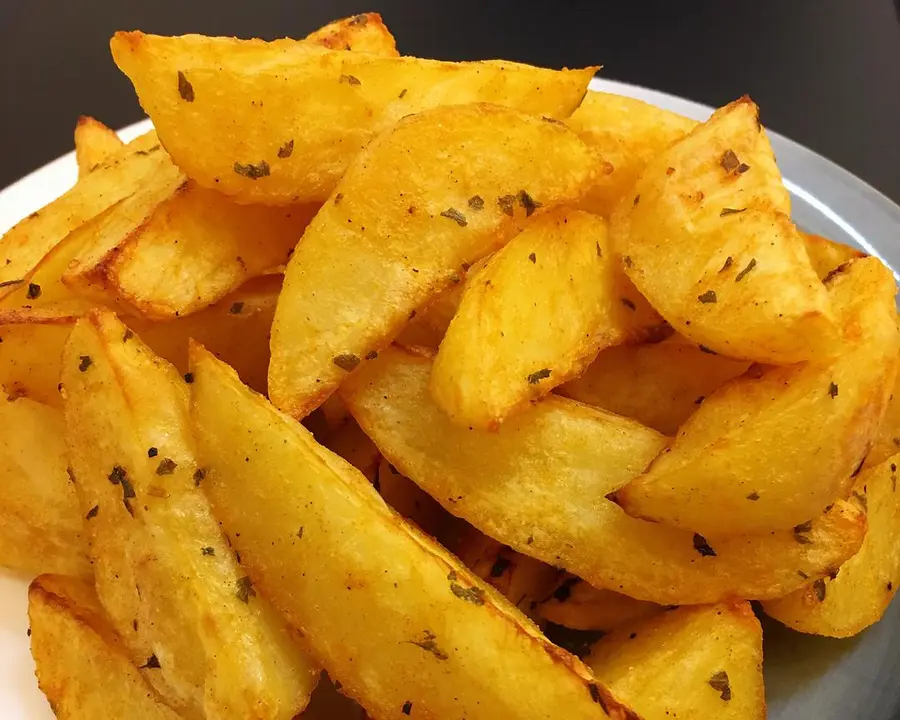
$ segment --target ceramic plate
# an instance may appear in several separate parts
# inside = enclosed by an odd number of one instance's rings
[[[879,624],[856,638],[844,641],[800,635],[765,619],[765,669],[769,717],[773,720],[845,720],[850,717],[871,720],[896,720],[900,713],[900,604],[896,601]],[[787,189],[792,193],[794,220],[805,230],[856,246],[879,257],[895,270],[900,267],[900,208],[870,186],[828,160],[777,133],[769,133]],[[6,720],[51,720],[53,716],[35,683],[27,638],[26,583],[18,577],[0,575],[0,716]],[[74,153],[68,153],[0,192],[0,233],[70,188],[77,176]],[[617,82],[594,79],[591,89],[633,96],[698,120],[706,120],[712,108],[667,94]],[[130,139],[150,128],[149,120],[122,130],[123,139]]]

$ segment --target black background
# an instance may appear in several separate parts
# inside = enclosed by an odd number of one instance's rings
[[[0,30],[4,104],[0,119],[0,187],[72,148],[71,134],[78,114],[90,114],[117,128],[143,116],[128,83],[109,57],[108,38],[116,29],[135,29],[164,34],[191,32],[264,37],[301,36],[332,19],[367,10],[379,10],[397,38],[401,53],[455,60],[499,57],[555,67],[603,63],[605,76],[663,90],[717,106],[748,92],[762,107],[764,122],[771,128],[801,142],[847,168],[899,202],[900,193],[900,0],[797,0],[613,2],[456,0],[452,3],[423,0],[152,0],[0,0]]]

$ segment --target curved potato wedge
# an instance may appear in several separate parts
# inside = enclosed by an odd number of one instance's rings
[[[633,98],[602,92],[589,92],[580,105],[565,123],[581,137],[585,143],[599,152],[612,168],[610,172],[599,176],[583,200],[582,208],[609,218],[617,201],[630,191],[647,163],[694,129],[698,122]]]
[[[611,241],[637,288],[674,328],[696,342],[725,355],[767,363],[786,364],[834,354],[838,335],[827,294],[809,263],[802,236],[789,219],[790,205],[769,142],[758,120],[758,108],[746,97],[715,112],[711,119],[649,162],[629,194],[621,199],[611,219]]]
[[[613,589],[633,597],[662,604],[715,602],[729,597],[768,598],[781,596],[805,584],[798,571],[814,579],[857,552],[865,533],[865,515],[857,506],[840,501],[800,533],[791,531],[755,536],[738,535],[708,540],[679,529],[632,518],[605,496],[621,487],[663,448],[667,439],[637,423],[552,395],[491,433],[456,426],[434,403],[428,392],[431,361],[393,347],[349,377],[340,391],[358,423],[390,462],[453,513],[515,550],[571,571],[597,587]]]
[[[394,57],[398,55],[394,38],[384,23],[380,14],[369,12],[331,22],[306,36],[305,40],[333,50],[350,50],[385,56]]]
[[[783,598],[763,603],[765,613],[793,629],[801,632],[834,637],[850,637],[879,621],[900,586],[900,492],[898,486],[899,453],[858,476],[852,497],[868,509],[868,531],[860,551],[831,574]]]
[[[608,633],[623,625],[635,622],[663,611],[663,607],[655,603],[635,599],[614,591],[595,588],[583,580],[575,576],[563,574],[555,588],[534,608],[539,617],[554,624],[575,630]]]
[[[765,720],[766,708],[762,668],[763,658],[762,629],[749,603],[742,601],[709,606],[678,608],[621,628],[597,642],[586,661],[598,678],[606,681],[630,700],[645,720]]]
[[[75,325],[66,347],[63,369],[67,445],[75,484],[86,520],[99,599],[135,664],[148,668],[147,679],[171,706],[188,717],[290,720],[306,706],[320,672],[305,655],[296,637],[265,601],[250,594],[250,587],[199,486],[205,473],[197,461],[189,425],[187,384],[174,367],[157,357],[112,314],[94,311]]]
[[[608,348],[599,354],[581,375],[558,388],[557,393],[574,400],[634,419],[668,436],[675,435],[678,429],[709,395],[728,381],[746,372],[750,365],[748,361],[736,360],[707,352],[678,338],[658,343]]]
[[[609,249],[606,220],[586,212],[558,207],[532,220],[523,231],[490,258],[484,267],[467,279],[460,305],[442,341],[433,365],[431,392],[437,404],[459,424],[491,429],[585,368],[603,348],[631,341],[635,343],[657,334],[667,326],[623,274]]]
[[[443,105],[488,102],[551,118],[566,118],[579,104],[597,67],[558,71],[499,61],[460,63],[326,50],[310,42],[285,40],[270,42],[196,36],[164,37],[134,32],[118,32],[109,43],[116,63],[133,83],[139,99],[176,164],[201,185],[248,203],[281,204],[326,200],[355,156],[374,138],[404,117]],[[390,175],[390,185],[403,176]],[[503,190],[515,193],[522,185]]]
[[[836,242],[815,234],[803,233],[806,250],[812,267],[821,280],[825,281],[829,274],[845,263],[861,258],[866,257],[865,253],[853,247]]]
[[[90,116],[79,116],[74,133],[74,141],[76,161],[80,177],[86,175],[123,147],[124,143],[114,131],[101,122]]]
[[[43,575],[32,582],[28,592],[28,608],[31,642],[31,652],[35,662],[38,683],[59,720],[96,720],[104,718],[140,718],[148,720],[179,720],[180,715],[165,705],[132,662],[103,613],[92,587],[87,583],[51,575]]]
[[[503,245],[520,230],[529,215],[579,197],[594,175],[599,162],[593,153],[566,127],[498,106],[479,104],[439,108],[407,118],[372,143],[342,178],[335,193],[314,219],[289,262],[272,332],[272,360],[269,372],[269,395],[277,406],[298,419],[316,408],[360,362],[387,345],[416,311],[457,282],[473,263]]]
[[[636,717],[593,681],[579,661],[548,643],[535,626],[441,547],[391,511],[358,470],[316,443],[308,431],[242,385],[233,371],[195,345],[192,350],[192,420],[208,473],[203,484],[220,519],[250,571],[253,582],[305,634],[312,650],[344,693],[356,699],[375,717],[464,717],[474,720],[553,717],[562,706],[568,718]]]
[[[829,281],[830,294],[845,336],[839,356],[830,363],[811,363],[748,374],[727,384],[708,397],[680,431],[671,447],[615,496],[627,513],[708,535],[760,532],[793,527],[817,516],[835,497],[847,497],[854,482],[853,475],[867,454],[881,425],[896,375],[900,335],[897,328],[894,295],[896,290],[892,274],[876,257],[855,260]]]
[[[92,578],[86,538],[83,534],[83,516],[73,487],[68,477],[63,418],[60,411],[25,398],[10,398],[0,391],[0,473],[3,483],[0,493],[0,562],[3,566],[32,576],[49,572],[85,578]]]

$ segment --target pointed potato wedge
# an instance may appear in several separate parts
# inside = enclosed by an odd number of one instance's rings
[[[762,630],[748,602],[733,602],[717,605],[678,608],[623,627],[599,641],[586,661],[599,679],[607,681],[629,699],[645,720],[710,720],[765,720],[766,708],[762,668],[763,659]]]
[[[256,589],[267,596],[304,633],[315,655],[346,694],[356,699],[375,717],[465,717],[471,720],[523,717],[551,717],[563,706],[569,718],[635,717],[592,679],[579,661],[547,642],[534,625],[436,543],[393,514],[359,471],[315,442],[307,430],[242,385],[232,370],[195,345],[192,356],[192,419],[208,473],[203,483],[219,517],[247,566]]]
[[[554,624],[575,630],[608,633],[623,625],[631,623],[663,611],[663,607],[655,603],[635,599],[614,591],[595,588],[576,576],[564,574],[549,594],[538,603],[535,609],[539,617]]]
[[[433,365],[431,392],[438,405],[461,425],[491,429],[568,379],[577,376],[604,347],[645,340],[667,326],[621,271],[609,248],[606,220],[587,212],[559,207],[535,218],[524,230],[490,258],[484,267],[467,279],[460,305],[443,339]]]
[[[432,402],[428,390],[431,361],[393,347],[349,377],[340,391],[357,421],[388,461],[453,513],[515,550],[571,571],[597,587],[613,589],[636,598],[664,604],[692,604],[714,602],[731,597],[768,598],[780,596],[806,584],[798,570],[814,580],[858,551],[866,530],[865,513],[855,505],[841,501],[798,534],[791,530],[759,536],[736,535],[709,540],[685,531],[629,517],[605,496],[621,487],[665,446],[666,438],[633,421],[551,395],[495,432],[472,430],[456,425]]]
[[[173,367],[158,357],[110,313],[94,311],[77,323],[67,343],[64,360],[66,438],[75,484],[86,520],[99,599],[136,665],[154,666],[147,679],[169,704],[190,717],[247,717],[276,720],[290,720],[306,706],[319,674],[288,627],[261,598],[251,595],[248,582],[199,487],[205,472],[196,459],[189,423],[187,382]]]
[[[494,105],[476,104],[440,108],[409,117],[372,143],[342,178],[333,197],[319,211],[289,262],[272,332],[272,361],[269,372],[269,393],[277,407],[300,419],[318,406],[359,363],[391,342],[412,315],[449,287],[461,281],[467,267],[504,244],[520,230],[528,216],[580,196],[599,166],[596,156],[569,130],[558,124]]]
[[[378,13],[368,12],[331,22],[306,36],[305,40],[333,50],[350,50],[390,57],[398,56],[394,38]]]
[[[747,97],[716,111],[710,119],[653,159],[646,167],[628,195],[619,201],[611,221],[611,240],[635,286],[676,330],[698,343],[728,356],[775,364],[786,364],[834,354],[838,334],[827,294],[808,260],[801,232],[789,221],[790,203],[756,107]]]
[[[850,246],[830,240],[824,237],[809,233],[803,233],[805,245],[810,262],[814,270],[821,280],[825,280],[829,274],[843,264],[866,256],[864,252]]]
[[[898,467],[900,455],[895,455],[879,465],[866,470],[858,476],[852,498],[868,508],[868,531],[860,551],[837,569],[828,577],[817,580],[808,586],[783,598],[764,603],[764,612],[796,631],[833,637],[849,637],[878,622],[900,586],[900,490],[898,486]]]
[[[896,321],[894,276],[876,257],[854,260],[829,281],[830,293],[844,336],[840,354],[832,361],[778,368],[737,378],[710,395],[681,429],[672,446],[643,473],[617,493],[617,500],[631,515],[658,521],[706,535],[762,532],[791,528],[819,515],[834,498],[848,496],[854,475],[874,442],[894,385],[900,341]]]
[[[577,107],[596,68],[557,71],[500,61],[458,63],[328,50],[306,41],[278,40],[271,42],[197,36],[164,37],[134,32],[118,32],[109,43],[117,66],[128,76],[173,160],[201,185],[248,203],[279,204],[326,200],[353,159],[375,137],[406,116],[444,105],[489,102],[552,118],[565,118]],[[390,175],[388,185],[403,176]],[[504,191],[515,193],[522,185]]]
[[[166,706],[137,668],[132,663],[120,640],[104,615],[92,587],[83,581],[52,575],[43,575],[32,581],[28,594],[28,608],[31,642],[31,652],[35,662],[38,683],[59,720],[101,720],[105,718],[140,718],[148,720],[179,720],[182,716]]]
[[[117,152],[125,145],[115,132],[101,122],[89,116],[81,116],[78,120],[74,134],[75,155],[80,177],[84,176],[100,165],[109,157]]]

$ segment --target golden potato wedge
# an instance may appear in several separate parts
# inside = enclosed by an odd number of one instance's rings
[[[298,419],[316,408],[363,359],[390,343],[410,317],[434,297],[461,280],[466,268],[510,239],[532,213],[578,197],[591,180],[597,165],[595,155],[564,126],[496,106],[480,104],[439,108],[407,118],[372,143],[342,179],[334,195],[312,221],[288,266],[273,328],[268,392],[276,405]]]
[[[535,609],[539,601],[551,591],[560,573],[556,568],[522,554],[470,527],[461,539],[455,553],[468,568],[486,583],[493,587],[520,611],[532,618],[536,617]]]
[[[644,720],[765,720],[766,708],[762,666],[763,659],[762,630],[749,603],[742,601],[708,606],[678,608],[621,628],[596,643],[587,662],[597,677],[607,682],[629,700]]]
[[[380,14],[369,12],[331,22],[306,36],[305,40],[333,50],[349,50],[393,57],[398,55],[394,38],[383,22]]]
[[[750,365],[748,361],[736,360],[707,352],[698,347],[676,338],[659,343],[609,348],[601,352],[581,375],[559,387],[556,391],[566,397],[634,419],[666,435],[672,436],[705,399],[726,382],[746,372]]]
[[[345,381],[341,393],[358,423],[391,463],[454,514],[517,551],[567,569],[597,587],[614,589],[633,597],[662,604],[715,602],[730,597],[764,598],[779,597],[805,584],[798,570],[814,580],[858,551],[866,530],[865,513],[855,505],[839,500],[824,516],[798,529],[763,535],[707,539],[682,530],[629,517],[605,496],[622,486],[663,447],[667,439],[637,423],[552,395],[492,433],[458,427],[435,405],[428,392],[431,361],[392,347]]]
[[[66,438],[74,481],[86,520],[99,599],[135,663],[147,669],[146,677],[168,704],[189,717],[217,718],[244,717],[290,720],[305,707],[320,673],[301,649],[297,637],[267,603],[256,596],[199,488],[205,472],[197,461],[189,424],[187,383],[174,368],[157,356],[109,312],[93,311],[77,323],[65,348],[64,363]]]
[[[790,205],[768,139],[759,122],[757,107],[746,97],[715,112],[710,120],[654,158],[646,167],[628,195],[619,201],[610,224],[612,243],[636,287],[674,328],[699,344],[726,355],[772,364],[786,364],[834,354],[838,334],[827,294],[809,262],[802,236],[789,219]]]
[[[414,483],[400,473],[379,454],[379,461],[374,486],[386,503],[401,516],[432,537],[440,537],[445,528],[450,517],[436,501]]]
[[[197,346],[193,346],[192,419],[207,472],[204,487],[260,592],[268,596],[302,632],[331,677],[375,717],[466,717],[470,720],[523,717],[552,717],[561,706],[572,718],[636,717],[593,681],[580,662],[549,644],[535,626],[439,545],[394,514],[356,469],[317,443],[305,429],[242,385],[234,372]]]
[[[897,488],[899,453],[875,467],[868,469],[858,475],[852,498],[868,508],[868,531],[860,551],[831,574],[783,598],[764,603],[764,612],[796,631],[833,637],[848,637],[857,634],[880,620],[900,585],[900,492]]]
[[[79,177],[83,177],[121,149],[125,144],[114,131],[101,122],[90,116],[79,116],[74,133],[75,155],[79,173]]]
[[[864,467],[872,467],[880,464],[900,450],[900,371],[898,371],[883,420],[870,450],[865,460]]]
[[[0,474],[4,482],[0,495],[0,565],[32,576],[47,572],[90,578],[92,574],[80,507],[68,475],[63,419],[61,411],[24,398],[14,399],[0,391]]]
[[[347,417],[341,425],[327,435],[324,445],[330,450],[341,457],[356,468],[371,482],[378,488],[379,467],[382,458],[379,451],[372,441],[368,438],[352,417]]]
[[[613,591],[595,588],[576,576],[563,573],[553,590],[537,604],[535,610],[539,617],[554,624],[575,630],[608,633],[625,624],[632,623],[663,611],[663,607],[655,603],[638,600]]]
[[[50,575],[43,575],[32,582],[28,594],[28,611],[30,624],[31,652],[35,661],[38,684],[50,703],[56,717],[62,720],[117,720],[121,718],[140,718],[148,720],[178,720],[181,716],[165,705],[131,660],[103,613],[92,587],[86,582]]]
[[[897,357],[900,346],[894,298],[896,289],[892,273],[876,257],[855,260],[830,279],[829,289],[844,335],[840,356],[830,363],[811,363],[746,374],[712,393],[688,420],[667,452],[659,456],[645,471],[617,493],[617,500],[629,514],[709,535],[762,532],[793,527],[819,515],[834,498],[848,496],[854,475],[873,443],[884,416],[897,371]]]
[[[0,239],[0,299],[23,285],[27,287],[28,281],[39,262],[71,232],[121,200],[131,195],[146,182],[146,178],[169,161],[153,131],[133,141],[111,156],[99,167],[84,177],[68,192],[42,209],[22,220]]]
[[[850,246],[830,240],[824,237],[809,233],[802,233],[806,249],[812,267],[822,281],[833,271],[841,265],[852,260],[858,259],[867,256],[864,252]]]
[[[110,42],[114,61],[133,83],[142,106],[152,120],[174,162],[201,185],[248,203],[279,204],[326,200],[353,159],[373,138],[406,116],[443,105],[488,102],[551,118],[566,118],[579,104],[597,67],[558,71],[499,61],[459,63],[326,50],[310,42],[283,40],[271,42],[197,36],[163,37],[134,32],[118,32]],[[503,191],[516,193],[522,184]]]
[[[286,262],[316,210],[317,206],[292,206],[281,208],[236,204],[215,191],[203,189],[191,181],[172,188],[165,198],[155,204],[151,213],[136,227],[117,225],[95,234],[95,244],[101,238],[101,251],[84,253],[63,275],[63,282],[79,294],[100,299],[106,304],[117,304],[132,314],[163,321],[199,311],[218,301],[246,281]]]
[[[596,215],[562,206],[539,216],[488,261],[486,266],[467,280],[460,305],[443,339],[433,365],[431,392],[437,404],[459,424],[481,428],[493,428],[569,378],[577,376],[603,348],[658,335],[661,327],[669,328],[622,273],[609,248],[606,221]]]
[[[697,126],[698,122],[633,98],[602,92],[589,92],[580,105],[566,122],[587,144],[598,151],[611,167],[611,172],[600,175],[581,203],[584,208],[608,218],[617,201],[630,190],[647,164],[672,144],[682,138]]]

